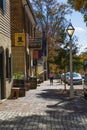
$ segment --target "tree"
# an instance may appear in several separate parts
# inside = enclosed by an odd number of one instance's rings
[[[85,61],[87,61],[87,47],[86,49],[85,47],[84,52],[83,51],[80,55],[82,66],[82,73],[86,72],[84,71],[86,70],[87,71],[86,69],[87,69],[87,65],[86,63],[86,68],[85,68],[84,64],[85,66]]]
[[[69,57],[68,50],[69,52],[68,48],[67,50],[68,44],[65,43],[68,43],[66,31],[66,28],[69,23],[66,18],[66,15],[70,14],[71,12],[69,5],[65,4],[60,4],[55,0],[33,0],[32,3],[35,13],[37,21],[37,28],[38,28],[40,32],[45,31],[46,33],[47,40],[48,44],[48,57],[47,61],[51,64],[51,67],[56,65],[58,66],[56,67],[62,70],[62,68],[63,68],[68,65],[68,69],[69,67]],[[77,51],[76,40],[73,40],[73,54],[75,55]],[[58,61],[58,59],[60,55],[60,59]],[[67,59],[68,59],[67,62],[64,61],[66,61],[66,59]],[[67,64],[64,66],[65,63]],[[58,62],[59,61],[61,62]]]
[[[71,13],[71,11],[68,5],[66,4],[60,4],[55,0],[33,0],[32,3],[35,13],[37,21],[37,27],[42,34],[42,31],[45,31],[47,39],[48,45],[48,60],[49,62],[53,62],[54,61],[54,57],[56,54],[57,53],[53,50],[55,50],[55,46],[60,46],[61,42],[63,45],[64,41],[64,40],[66,36],[65,30],[68,22],[67,23],[66,15]]]
[[[87,24],[87,0],[68,0],[68,2],[71,6],[72,8],[82,13],[83,14],[84,22],[86,22],[86,26]]]
[[[58,67],[65,72],[68,71],[69,71],[70,63],[69,64],[70,60],[69,62],[70,52],[69,43],[67,40],[64,45],[63,43],[62,47],[61,45],[60,48],[56,48],[56,50],[54,50],[58,53],[57,54],[54,59],[55,59],[55,63],[58,64]],[[78,39],[74,36],[72,40],[72,49],[73,63],[74,65],[75,59],[77,56],[76,54],[78,53],[78,46],[75,45],[78,45],[77,41],[78,43]]]
[[[68,5],[64,4],[60,4],[55,0],[33,0],[32,3],[35,13],[37,21],[38,25],[37,23],[37,29],[38,27],[41,32],[44,30],[45,31],[48,38],[49,38],[49,36],[53,39],[58,38],[61,32],[61,30],[65,29],[67,21],[65,17],[67,14],[71,13],[71,11]]]

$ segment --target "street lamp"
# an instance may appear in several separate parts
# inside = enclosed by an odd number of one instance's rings
[[[67,32],[70,38],[70,97],[71,99],[74,98],[74,94],[73,81],[72,68],[72,36],[75,30],[71,23],[70,23],[68,27],[67,28]]]

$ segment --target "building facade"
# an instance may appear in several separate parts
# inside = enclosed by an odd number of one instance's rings
[[[9,0],[0,0],[0,100],[4,99],[10,96],[11,89],[12,83],[12,61],[11,46],[11,39],[10,24],[10,4]]]
[[[11,16],[11,44],[12,48],[13,64],[13,74],[16,73],[20,73],[26,77],[26,79],[29,75],[32,76],[33,74],[33,69],[32,71],[33,65],[33,50],[29,48],[29,38],[35,37],[35,27],[36,23],[32,8],[30,3],[29,0],[10,0],[10,6],[11,4],[10,8]]]

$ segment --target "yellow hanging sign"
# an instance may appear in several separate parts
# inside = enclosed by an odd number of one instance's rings
[[[15,46],[25,46],[25,33],[15,33]]]

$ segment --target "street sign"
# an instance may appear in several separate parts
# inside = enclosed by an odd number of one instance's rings
[[[41,49],[42,47],[42,38],[29,38],[29,48],[34,49]]]

